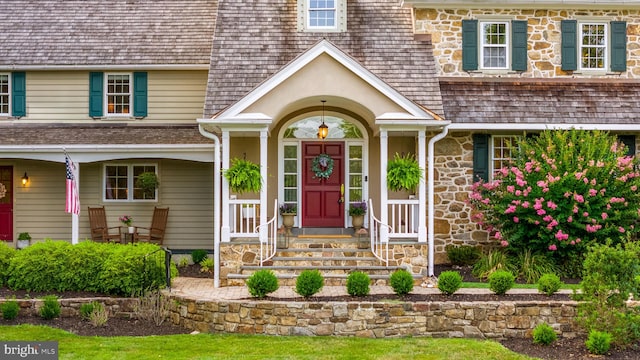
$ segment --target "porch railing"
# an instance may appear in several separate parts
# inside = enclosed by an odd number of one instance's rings
[[[274,203],[274,216],[267,223],[259,225],[255,228],[254,233],[259,235],[261,228],[266,227],[267,229],[267,233],[266,242],[260,241],[260,266],[270,259],[275,256],[277,249],[278,223],[278,200],[276,199]]]
[[[383,241],[383,237],[380,236],[380,230],[388,231],[389,233],[393,232],[393,228],[387,224],[383,224],[380,220],[375,217],[374,211],[373,204],[371,199],[369,199],[369,214],[370,236],[370,242],[371,250],[375,257],[379,259],[385,263],[385,265],[388,265],[389,253],[389,245],[388,240]]]
[[[389,226],[394,230],[390,230],[389,236],[393,238],[418,238],[419,222],[419,200],[415,199],[390,199],[388,202],[388,208]]]
[[[259,237],[259,234],[254,231],[260,225],[260,199],[231,199],[229,202],[230,226],[230,237],[247,237],[245,238]]]

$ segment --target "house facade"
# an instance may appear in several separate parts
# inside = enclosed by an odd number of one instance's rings
[[[349,204],[367,201],[369,210],[364,226],[381,263],[406,267],[416,275],[432,276],[434,263],[446,262],[446,244],[491,246],[493,240],[472,221],[467,199],[470,186],[479,179],[487,179],[509,159],[509,148],[519,136],[555,128],[602,129],[617,134],[635,155],[640,81],[640,3],[625,1],[490,1],[257,0],[184,1],[180,2],[116,1],[113,9],[97,12],[98,2],[49,2],[44,7],[28,1],[14,21],[3,25],[0,61],[1,106],[0,135],[0,181],[10,189],[0,201],[0,228],[5,240],[14,240],[19,232],[29,231],[35,239],[52,238],[71,239],[75,227],[81,240],[89,236],[89,222],[81,214],[76,221],[64,212],[64,152],[79,163],[80,202],[85,206],[106,206],[110,224],[117,225],[119,215],[133,215],[135,225],[147,226],[154,206],[171,207],[165,245],[173,249],[214,248],[217,284],[227,284],[225,276],[246,264],[262,265],[274,253],[282,222],[277,208],[284,203],[298,208],[292,231],[299,235],[309,231],[350,233]],[[387,164],[396,154],[414,156],[425,173],[415,191],[390,191],[387,186]],[[257,193],[234,193],[222,174],[236,159],[248,159],[260,165],[263,189]],[[148,169],[158,172],[161,185],[153,199],[136,199],[135,175]],[[35,21],[47,14],[51,20],[73,13],[73,26]],[[122,19],[117,15],[127,12],[141,15]],[[319,138],[320,127],[326,126],[327,136]],[[23,187],[20,180],[27,173],[29,180]]]
[[[107,7],[100,1],[26,1],[22,2],[0,1],[0,10],[12,15],[0,24],[0,182],[7,191],[0,198],[0,240],[15,244],[19,233],[28,232],[35,242],[47,238],[72,241],[91,239],[87,207],[105,206],[108,226],[122,225],[118,219],[125,214],[133,217],[133,225],[149,227],[154,206],[170,208],[164,246],[179,249],[199,248],[212,239],[213,194],[212,190],[213,142],[201,136],[194,120],[201,116],[205,98],[215,16],[215,1],[114,1]],[[81,214],[74,216],[65,212],[65,153],[76,163]],[[156,172],[161,184],[154,195],[144,195],[135,185],[136,176],[145,171]]]

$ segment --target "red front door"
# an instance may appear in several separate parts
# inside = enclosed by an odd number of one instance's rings
[[[12,166],[0,166],[0,241],[13,241],[13,218],[12,214],[13,210],[13,170]]]
[[[340,142],[303,142],[302,146],[303,168],[302,201],[302,226],[309,227],[344,227],[344,204],[342,190],[344,182],[344,144]],[[333,161],[333,170],[328,178],[318,178],[313,170],[313,161],[319,154],[328,154]]]

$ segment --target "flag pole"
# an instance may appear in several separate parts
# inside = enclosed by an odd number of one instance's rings
[[[71,233],[72,237],[71,241],[74,245],[79,243],[79,199],[77,199],[79,196],[79,165],[76,164],[67,153],[65,148],[63,148],[65,159],[66,172],[71,171],[72,176],[73,188],[70,190],[76,194],[66,194],[66,202],[72,201],[77,202],[72,206],[78,210],[74,211],[69,211],[72,215],[72,226]],[[70,191],[68,184],[67,186],[67,192]],[[69,181],[69,177],[67,173],[67,182]],[[70,201],[70,195],[73,198]],[[74,200],[73,196],[77,196]]]

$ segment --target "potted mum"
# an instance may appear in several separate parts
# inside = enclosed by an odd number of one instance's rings
[[[283,226],[285,227],[287,236],[291,236],[291,229],[294,224],[294,218],[297,214],[297,205],[294,203],[283,203],[279,208],[279,212],[283,219]]]
[[[348,214],[352,217],[352,223],[355,232],[361,229],[364,223],[364,216],[367,211],[367,205],[365,201],[361,201],[352,203],[351,203],[348,210]]]

